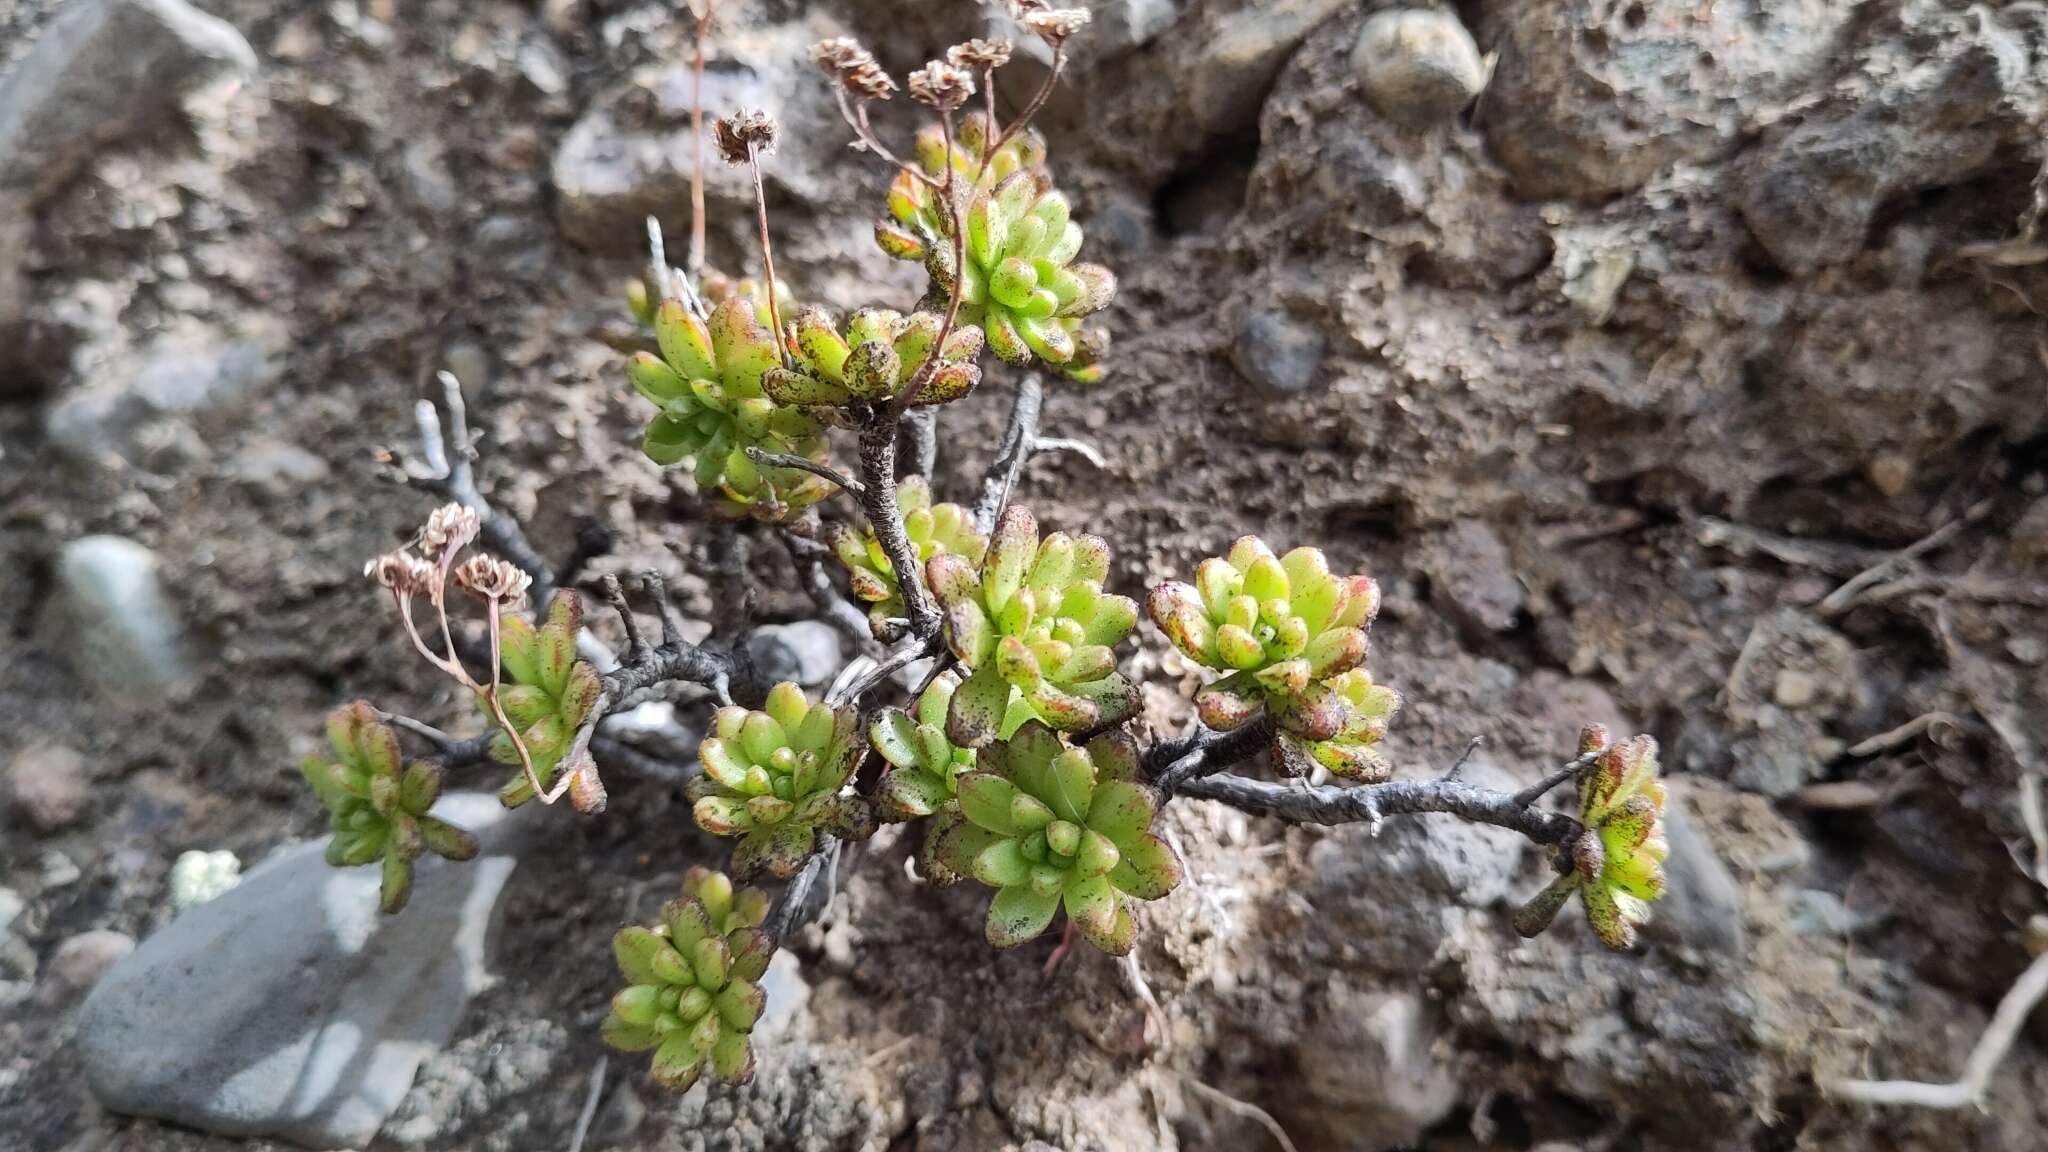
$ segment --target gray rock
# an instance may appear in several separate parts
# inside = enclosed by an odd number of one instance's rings
[[[1434,1054],[1438,1028],[1432,1011],[1422,998],[1411,992],[1364,992],[1349,986],[1340,975],[1331,980],[1326,998],[1298,1049],[1302,1088],[1317,1102],[1319,1118],[1343,1128],[1349,1148],[1402,1148],[1416,1144],[1424,1131],[1448,1116],[1460,1097],[1460,1081]]]
[[[51,442],[80,464],[99,464],[112,454],[134,463],[142,456],[148,426],[211,410],[267,387],[282,372],[287,333],[279,322],[260,316],[246,319],[236,335],[194,322],[185,322],[155,338],[137,358],[87,368],[89,383],[51,406],[45,418],[45,431]]]
[[[458,793],[444,796],[435,814],[479,834],[483,849],[475,861],[457,864],[428,856],[417,864],[412,899],[403,914],[388,918],[377,911],[378,872],[373,868],[336,870],[323,861],[325,839],[285,848],[256,869],[235,889],[173,921],[107,973],[81,1008],[78,1043],[91,1089],[102,1104],[115,1112],[159,1118],[220,1134],[276,1137],[314,1148],[359,1147],[368,1142],[403,1098],[422,1060],[449,1040],[468,1000],[485,984],[485,961],[503,889],[535,821],[536,805],[508,813],[490,794]]]
[[[27,302],[18,270],[31,232],[30,215],[40,202],[70,180],[101,148],[147,131],[175,111],[182,96],[222,76],[251,74],[257,66],[253,50],[233,27],[178,0],[73,0],[44,30],[25,57],[0,80],[0,333],[14,326]]]
[[[1295,396],[1316,385],[1326,349],[1326,339],[1322,332],[1310,325],[1280,313],[1259,312],[1248,319],[1232,352],[1232,362],[1243,375],[1267,393],[1277,397]]]
[[[1493,152],[1525,197],[1599,199],[1637,188],[1669,163],[1713,154],[1738,140],[1755,117],[1768,116],[1798,97],[1837,48],[1836,35],[1856,10],[1833,0],[1780,0],[1770,3],[1700,5],[1692,0],[1639,0],[1624,7],[1601,0],[1527,0],[1487,7],[1480,40],[1500,51],[1481,121]]]
[[[180,96],[225,75],[247,75],[256,70],[255,53],[234,27],[179,0],[76,0],[47,27],[27,57],[0,84],[0,189],[21,193],[32,206],[61,187],[102,147],[142,133],[174,111]]]
[[[228,462],[228,468],[237,480],[266,495],[283,496],[326,479],[330,473],[329,465],[320,457],[297,445],[265,437],[253,440],[243,446]]]
[[[1782,134],[1759,154],[1751,178],[1741,183],[1740,211],[1752,234],[1781,269],[1800,277],[1852,257],[1863,248],[1871,224],[1885,203],[1918,191],[1962,183],[1991,164],[2010,127],[2002,117],[2009,90],[2019,85],[2026,65],[2025,53],[2009,51],[2005,39],[1987,31],[1957,39],[1947,60],[1915,70],[1900,83],[1884,86],[1880,96],[1820,117]]]
[[[1514,571],[1508,549],[1489,524],[1475,520],[1462,520],[1426,540],[1420,549],[1419,565],[1431,578],[1431,600],[1463,626],[1480,632],[1503,632],[1512,629],[1525,603],[1526,592]]]
[[[183,628],[160,583],[158,557],[143,545],[121,537],[102,535],[75,540],[62,548],[57,565],[63,614],[70,628],[65,645],[77,673],[109,697],[137,699],[161,698],[183,684],[190,674]]]
[[[645,248],[645,217],[658,217],[679,261],[689,224],[690,182],[695,145],[690,129],[691,72],[685,65],[663,71],[645,84],[629,85],[601,96],[562,138],[550,168],[558,194],[557,221],[563,237],[576,244],[599,251],[638,252]],[[734,63],[706,71],[703,86],[703,108],[717,113],[739,108],[767,110],[780,127],[775,155],[762,169],[769,190],[814,205],[830,198],[843,178],[847,132],[808,59],[808,44],[834,32],[814,21],[780,25],[725,41]],[[713,115],[707,113],[704,176],[707,201],[716,206],[752,212],[754,191],[746,168],[723,163],[709,140]]]
[[[411,1146],[446,1140],[544,1080],[571,1041],[567,1029],[549,1020],[495,1021],[476,1034],[426,1059],[415,1082],[381,1131],[385,1139]]]
[[[84,758],[75,750],[61,744],[39,743],[17,753],[10,766],[9,789],[13,810],[31,826],[44,831],[51,831],[73,824],[84,811],[89,796]]]
[[[1487,73],[1476,44],[1453,10],[1402,8],[1376,12],[1363,26],[1352,59],[1367,102],[1382,116],[1406,127],[1425,127],[1454,115],[1480,93]]]
[[[112,930],[95,929],[68,938],[58,948],[45,973],[53,999],[63,999],[92,988],[115,963],[132,952],[136,946],[135,940],[127,934]]]
[[[749,635],[746,644],[760,677],[767,683],[793,681],[807,688],[828,683],[844,664],[840,634],[834,627],[819,621],[800,621],[795,623],[762,626]]]

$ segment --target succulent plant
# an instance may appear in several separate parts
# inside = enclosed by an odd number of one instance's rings
[[[988,120],[978,113],[964,118],[951,158],[960,215],[967,225],[960,319],[984,328],[991,351],[1010,364],[1027,365],[1036,360],[1082,383],[1102,378],[1107,338],[1099,329],[1082,329],[1082,318],[1107,306],[1115,292],[1115,276],[1100,265],[1073,262],[1084,240],[1081,228],[1070,219],[1070,205],[1044,168],[1044,140],[1028,129],[1009,140],[989,158]],[[876,225],[877,243],[894,258],[923,261],[934,283],[924,306],[943,312],[955,281],[954,218],[941,195],[905,169],[892,184],[888,199],[891,218]],[[938,181],[945,176],[948,152],[935,128],[919,136],[915,161],[924,174]]]
[[[953,695],[945,731],[955,744],[976,748],[997,736],[1010,709],[1013,688],[1037,716],[1061,731],[1074,732],[1120,722],[1136,710],[1135,688],[1117,672],[1113,648],[1132,632],[1137,606],[1129,598],[1102,592],[1110,561],[1109,547],[1099,536],[1055,533],[1041,540],[1030,510],[1013,506],[999,520],[986,557],[978,567],[964,555],[943,552],[927,562],[927,580],[945,615],[947,645],[969,674]]]
[[[897,482],[898,505],[910,543],[920,564],[942,553],[958,554],[978,567],[986,553],[987,539],[975,529],[970,512],[954,503],[933,504],[929,484],[922,475],[912,474]],[[908,614],[891,562],[869,525],[863,522],[859,530],[837,525],[831,540],[834,553],[847,570],[853,595],[871,605],[869,612],[871,628],[879,638],[887,633],[891,620],[900,620]]]
[[[1377,684],[1362,666],[1334,676],[1326,684],[1342,702],[1346,718],[1335,736],[1323,741],[1305,741],[1282,730],[1277,735],[1283,749],[1283,764],[1295,756],[1315,761],[1337,776],[1371,784],[1389,779],[1392,769],[1374,748],[1387,732],[1390,720],[1402,702],[1396,690]]]
[[[1664,862],[1669,852],[1662,821],[1667,795],[1658,774],[1658,744],[1646,734],[1611,745],[1605,727],[1589,724],[1581,734],[1581,755],[1605,746],[1607,750],[1578,778],[1579,818],[1584,830],[1569,846],[1572,866],[1520,909],[1514,923],[1523,936],[1535,936],[1545,930],[1574,893],[1580,895],[1588,920],[1601,942],[1611,949],[1626,950],[1634,944],[1637,927],[1650,919],[1650,905],[1665,892]]]
[[[732,859],[734,872],[744,878],[764,872],[785,879],[793,875],[815,848],[819,832],[860,840],[872,832],[873,818],[863,799],[844,792],[864,752],[856,708],[810,703],[797,685],[783,681],[770,690],[762,711],[727,706],[714,716],[714,734],[700,745],[699,756],[705,775],[692,782],[696,821],[714,835],[741,837]]]
[[[945,874],[970,875],[998,891],[986,917],[985,936],[996,947],[1012,947],[1042,934],[1062,905],[1080,933],[1104,952],[1120,955],[1130,950],[1134,929],[1126,899],[1159,900],[1180,883],[1183,866],[1171,847],[1150,831],[1157,809],[1157,795],[1136,781],[1137,751],[1127,733],[1108,732],[1077,748],[1037,720],[1027,721],[1009,740],[993,744],[979,753],[979,769],[960,778],[957,818],[946,823],[936,853]]]
[[[960,776],[974,769],[976,751],[954,745],[944,733],[949,705],[960,681],[957,675],[949,671],[940,674],[919,696],[914,713],[895,708],[880,709],[868,728],[872,748],[891,766],[880,782],[876,795],[877,816],[884,821],[898,822],[934,815],[954,798]]]
[[[661,302],[653,320],[661,355],[639,352],[628,361],[628,375],[636,390],[662,409],[647,425],[642,450],[658,464],[690,463],[700,489],[719,491],[724,498],[717,509],[726,515],[781,520],[832,493],[831,482],[797,469],[759,466],[745,454],[748,447],[824,461],[826,454],[822,425],[805,411],[779,405],[762,391],[763,374],[781,364],[772,330],[757,322],[755,303],[736,293],[714,307],[707,324],[675,299]]]
[[[1018,133],[997,150],[993,163],[988,163],[989,122],[985,114],[977,112],[963,117],[950,156],[962,198],[973,188],[988,186],[1021,171],[1040,189],[1052,186],[1045,168],[1046,148],[1043,136],[1032,128]],[[951,234],[950,218],[937,194],[905,168],[892,182],[888,198],[890,218],[876,223],[877,242],[887,254],[900,260],[923,261],[931,249],[942,244]],[[938,181],[945,175],[948,153],[941,127],[931,124],[916,137],[913,159],[924,174]]]
[[[502,620],[500,646],[501,668],[507,682],[498,691],[499,704],[518,732],[542,786],[550,788],[580,727],[602,691],[598,675],[590,664],[577,658],[576,640],[583,616],[579,597],[564,591],[551,600],[546,622],[537,629],[525,616],[509,615]],[[534,792],[523,771],[517,772],[498,792],[503,805],[513,809],[534,800]],[[492,760],[518,768],[522,762],[509,734],[500,729],[489,746]],[[494,719],[486,700],[478,701],[487,718]]]
[[[766,394],[779,404],[805,408],[837,408],[859,403],[878,404],[901,396],[930,358],[944,324],[941,314],[922,310],[907,317],[890,309],[870,308],[852,313],[843,337],[827,311],[813,306],[800,314],[793,326],[797,369],[770,368],[761,381]],[[942,404],[969,394],[981,379],[976,361],[983,343],[981,330],[970,325],[954,328],[939,353],[940,363],[912,400],[913,407]]]
[[[1257,536],[1236,540],[1225,559],[1211,558],[1198,565],[1195,585],[1169,581],[1154,588],[1147,600],[1148,613],[1184,657],[1227,675],[1203,687],[1196,696],[1200,718],[1210,728],[1224,732],[1242,726],[1266,710],[1280,728],[1309,743],[1333,740],[1351,719],[1351,702],[1328,682],[1362,664],[1368,655],[1367,628],[1377,611],[1380,593],[1369,576],[1333,576],[1320,549],[1301,547],[1280,558]]]
[[[630,926],[620,930],[612,941],[616,961],[629,986],[614,996],[600,1035],[609,1046],[625,1052],[653,1051],[652,1076],[658,1083],[678,1093],[696,1083],[708,1063],[716,1079],[730,1086],[749,1081],[755,1065],[749,1037],[766,1004],[761,979],[774,952],[774,944],[759,928],[768,915],[768,899],[756,889],[735,890],[726,875],[694,867],[684,881],[684,896],[663,906],[661,921],[652,928]]]
[[[474,835],[428,814],[444,786],[440,766],[424,761],[403,764],[398,739],[367,702],[357,701],[331,712],[326,727],[333,758],[307,757],[300,769],[328,811],[332,833],[326,852],[327,863],[340,868],[381,862],[380,906],[385,913],[398,913],[409,899],[414,861],[427,851],[451,860],[473,859],[480,847]]]

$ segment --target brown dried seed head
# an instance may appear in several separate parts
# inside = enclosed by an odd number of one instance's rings
[[[453,570],[452,576],[458,587],[483,599],[504,602],[514,602],[525,596],[532,580],[526,573],[507,561],[483,555],[474,555]]]
[[[772,151],[777,133],[776,123],[765,112],[754,110],[742,110],[717,120],[714,125],[714,143],[727,163],[740,164],[748,163],[752,157]]]
[[[912,97],[920,102],[943,111],[951,111],[960,107],[976,90],[971,74],[963,69],[941,61],[935,60],[909,75],[908,84]]]
[[[810,55],[814,64],[829,73],[842,73],[865,63],[874,63],[874,57],[855,40],[849,37],[836,37],[818,41],[810,47]]]
[[[1079,8],[1055,9],[1035,6],[1021,14],[1020,19],[1024,26],[1052,46],[1057,47],[1089,23],[1092,17],[1088,10]]]
[[[410,596],[432,585],[435,573],[434,566],[403,549],[388,554],[377,556],[365,564],[364,575],[384,587],[403,595]]]
[[[845,74],[842,81],[849,90],[862,97],[878,100],[888,100],[898,87],[894,80],[877,64],[871,62]]]
[[[959,67],[973,69],[1001,67],[1010,60],[1013,52],[1013,44],[1007,39],[982,39],[976,38],[949,48],[946,57],[949,62]]]
[[[460,550],[476,537],[480,527],[480,519],[476,511],[459,504],[451,503],[434,510],[418,535],[420,550],[429,559],[438,559],[443,553]]]

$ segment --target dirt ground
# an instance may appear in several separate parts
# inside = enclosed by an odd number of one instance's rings
[[[1371,667],[1408,698],[1387,745],[1403,772],[1433,771],[1481,735],[1487,771],[1526,782],[1565,759],[1582,719],[1656,735],[1712,879],[1661,917],[1637,955],[1607,955],[1579,922],[1523,943],[1509,921],[1543,867],[1516,839],[1444,824],[1305,830],[1183,802],[1169,821],[1195,881],[1143,914],[1138,958],[1155,1010],[1113,961],[1081,949],[1045,979],[1050,939],[1000,956],[981,943],[975,894],[913,886],[900,840],[859,851],[830,914],[797,942],[810,997],[747,1091],[670,1099],[614,1059],[593,1145],[632,1149],[1212,1149],[1274,1147],[1247,1100],[1307,1149],[2048,1149],[2048,1032],[2035,1020],[1975,1108],[1946,1113],[1844,1107],[1816,1086],[1833,1075],[1950,1079],[2028,954],[2023,926],[2048,908],[2017,801],[2048,702],[2047,254],[2031,237],[2048,92],[2048,15],[1915,0],[1468,0],[1454,9],[1495,63],[1478,105],[1423,131],[1394,128],[1361,99],[1352,50],[1373,5],[1322,0],[1156,0],[1111,6],[1044,122],[1093,254],[1120,274],[1110,378],[1050,389],[1047,431],[1098,445],[1107,470],[1065,453],[1032,462],[1025,496],[1044,522],[1109,538],[1120,592],[1190,568],[1243,532],[1321,546],[1386,589]],[[577,132],[678,133],[688,40],[665,0],[207,0],[258,52],[258,77],[165,131],[106,150],[37,212],[28,260],[35,353],[0,391],[0,744],[56,741],[82,752],[93,787],[82,819],[49,833],[0,816],[0,881],[26,904],[12,929],[42,966],[81,931],[149,932],[180,851],[227,848],[249,862],[324,825],[294,768],[332,704],[358,695],[436,722],[469,723],[455,694],[409,654],[360,565],[417,524],[431,503],[383,476],[376,449],[404,445],[434,369],[453,365],[472,394],[489,494],[557,558],[592,521],[620,536],[600,571],[664,569],[692,619],[714,622],[719,542],[688,482],[639,456],[641,405],[597,331],[618,319],[650,205],[682,236],[672,172],[612,196],[558,158]],[[555,833],[513,882],[496,972],[379,1146],[508,1151],[566,1148],[599,1054],[612,930],[722,848],[693,828],[678,784],[614,771],[607,815],[554,814]],[[778,109],[787,135],[770,173],[778,262],[805,300],[911,303],[921,279],[872,245],[888,171],[845,146],[800,49],[818,36],[855,31],[900,71],[975,28],[981,9],[947,0],[724,0],[712,85]],[[77,672],[57,602],[59,548],[88,533],[123,534],[157,551],[197,676],[173,701],[141,706],[98,697]],[[39,986],[0,1010],[0,1147],[55,1151],[266,1148],[105,1115],[89,1100],[71,1044],[76,1000]],[[231,398],[110,428],[111,460],[52,432],[65,399],[146,370],[160,336],[263,347],[269,367]],[[1013,378],[1001,371],[943,415],[940,494],[965,499],[994,448]],[[1124,667],[1145,680],[1150,725],[1177,732],[1195,679],[1147,625]],[[725,174],[711,185],[713,262],[754,269],[747,202]],[[802,619],[810,606],[764,536],[762,619]],[[1828,599],[1848,578],[1937,531],[1937,542],[1844,608]],[[0,45],[27,45],[53,5],[0,0]],[[1954,718],[1879,750],[1855,745],[1932,711]],[[1246,332],[1288,332],[1298,377]]]

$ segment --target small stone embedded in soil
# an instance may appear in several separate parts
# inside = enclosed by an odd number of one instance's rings
[[[31,746],[16,754],[10,767],[8,788],[14,812],[32,827],[45,832],[65,828],[79,819],[86,807],[89,793],[85,763],[81,754],[65,745],[44,743]]]
[[[68,938],[59,946],[44,975],[58,995],[68,996],[90,989],[114,963],[131,952],[137,944],[132,937],[118,931],[96,929]]]
[[[1248,318],[1232,353],[1232,362],[1242,374],[1268,394],[1278,397],[1297,395],[1316,385],[1326,350],[1326,338],[1318,329],[1282,313],[1260,312]]]
[[[508,812],[492,794],[452,793],[443,797],[434,814],[478,834],[483,846],[477,859],[457,864],[430,855],[417,862],[411,901],[397,917],[378,912],[378,869],[335,869],[324,862],[325,838],[285,848],[252,871],[235,889],[172,920],[102,978],[79,1012],[78,1050],[93,1094],[111,1111],[163,1119],[219,1134],[275,1137],[314,1148],[358,1147],[368,1142],[407,1091],[423,1058],[449,1041],[469,1000],[485,983],[489,936],[506,883],[538,820],[539,804]]]
[[[1810,674],[1794,669],[1780,669],[1774,682],[1774,700],[1781,707],[1792,709],[1800,708],[1812,703],[1817,693],[1815,682]]]
[[[1451,10],[1409,8],[1380,11],[1367,20],[1361,31],[1352,61],[1368,103],[1385,118],[1408,127],[1425,127],[1455,114],[1480,93],[1487,71],[1472,36]]]
[[[1431,600],[1465,627],[1488,632],[1506,632],[1514,627],[1525,603],[1525,591],[1514,571],[1507,547],[1489,524],[1476,520],[1463,520],[1432,536],[1422,545],[1419,564],[1431,579]]]
[[[765,683],[792,681],[807,687],[815,687],[830,681],[843,665],[841,635],[835,628],[820,621],[801,621],[793,623],[762,626],[749,635],[746,644],[760,678]]]
[[[192,850],[182,853],[172,867],[169,877],[169,899],[173,911],[180,914],[218,897],[235,887],[241,877],[241,864],[235,854],[227,850],[207,851]]]
[[[148,699],[164,696],[188,679],[190,672],[183,628],[160,582],[160,561],[148,548],[125,538],[103,535],[74,540],[62,549],[57,564],[63,612],[70,627],[66,646],[75,671],[106,695],[118,698]]]

